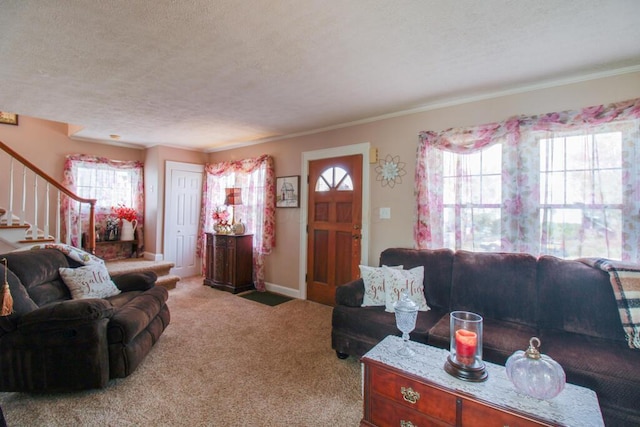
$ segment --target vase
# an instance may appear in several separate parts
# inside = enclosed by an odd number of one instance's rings
[[[132,221],[125,220],[123,219],[122,221],[121,240],[129,241],[130,240],[135,240],[134,237],[134,233],[137,226],[137,220],[135,219]]]
[[[245,233],[245,226],[239,219],[233,226],[233,233],[237,235],[241,235]]]

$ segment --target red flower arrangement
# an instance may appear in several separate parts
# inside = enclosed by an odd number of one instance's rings
[[[229,225],[228,220],[229,222],[230,214],[226,209],[218,207],[212,214],[212,218],[217,224],[224,225]]]
[[[118,219],[126,220],[131,222],[137,218],[137,213],[133,208],[129,208],[122,204],[120,204],[116,207],[111,207],[112,212],[115,214]]]

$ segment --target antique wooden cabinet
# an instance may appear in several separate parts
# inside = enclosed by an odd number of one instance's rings
[[[252,273],[253,257],[253,250],[252,246],[253,236],[249,234],[239,235],[233,235],[206,233],[206,275],[204,283],[215,288],[237,293],[253,289]]]

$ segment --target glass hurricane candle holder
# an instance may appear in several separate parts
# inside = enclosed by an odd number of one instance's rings
[[[450,353],[445,364],[445,371],[452,375],[462,380],[479,382],[487,379],[488,375],[486,371],[482,356],[483,318],[477,314],[465,311],[455,311],[450,313]]]

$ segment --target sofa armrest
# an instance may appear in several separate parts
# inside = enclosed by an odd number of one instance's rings
[[[112,276],[112,279],[115,284],[122,292],[135,291],[144,291],[153,288],[157,279],[157,273],[150,271],[145,272],[140,272],[126,273]]]
[[[336,288],[336,304],[339,305],[354,307],[359,307],[363,304],[364,290],[364,283],[362,277]]]
[[[17,328],[22,334],[26,334],[51,331],[65,329],[79,325],[89,323],[96,322],[102,319],[110,318],[114,314],[114,309],[110,302],[103,299],[92,298],[88,299],[71,300],[50,304],[39,308],[21,316],[18,320]]]

